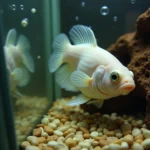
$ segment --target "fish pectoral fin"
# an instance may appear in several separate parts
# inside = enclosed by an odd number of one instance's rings
[[[90,87],[91,86],[92,78],[91,79],[88,75],[81,71],[75,71],[71,74],[70,78],[72,83],[77,87]]]
[[[70,106],[75,106],[83,104],[89,101],[90,99],[90,98],[85,96],[82,94],[79,95],[71,100],[67,105]]]
[[[65,90],[72,91],[76,92],[80,90],[71,82],[71,81],[70,77],[72,73],[70,68],[69,65],[70,64],[65,63],[67,64],[62,65],[56,72],[56,79],[57,83],[62,87],[60,88],[64,88]]]
[[[88,104],[92,104],[99,108],[101,108],[103,104],[104,100],[92,100],[87,103]]]
[[[22,65],[21,64],[20,68],[16,68],[12,73],[11,76],[12,74],[13,79],[17,82],[17,86],[22,87],[28,84],[28,83],[30,79],[30,75],[26,67]]]
[[[23,75],[23,73],[21,69],[19,68],[15,68],[11,74],[11,76],[13,79],[13,80],[17,81],[21,80],[21,79]]]

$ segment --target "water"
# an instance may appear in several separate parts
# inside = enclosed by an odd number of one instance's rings
[[[13,103],[13,107],[14,113],[10,112],[10,109],[6,109],[7,111],[4,123],[7,123],[7,114],[14,114],[15,131],[17,136],[17,143],[19,144],[25,139],[29,140],[28,135],[32,135],[33,128],[36,126],[39,134],[38,140],[45,140],[44,149],[48,148],[47,144],[52,135],[55,139],[54,131],[58,135],[57,128],[60,126],[61,131],[74,131],[70,134],[72,139],[79,139],[74,137],[74,133],[82,133],[74,130],[80,130],[82,126],[88,130],[90,141],[94,136],[93,130],[98,137],[104,134],[104,130],[100,131],[102,125],[109,129],[112,136],[118,135],[118,139],[123,138],[126,134],[116,134],[114,127],[122,133],[122,125],[130,124],[131,128],[130,134],[132,134],[133,127],[138,128],[142,127],[146,129],[146,125],[143,125],[143,119],[132,114],[134,111],[140,113],[146,111],[146,90],[143,87],[148,85],[149,74],[148,61],[147,57],[150,49],[148,41],[149,34],[135,34],[131,36],[136,31],[137,17],[149,8],[150,4],[149,0],[79,0],[58,0],[20,1],[14,1],[0,0],[0,15],[2,15],[2,35],[4,51],[6,51],[6,39],[7,35],[10,30],[14,33],[11,40],[7,40],[10,51],[6,55],[11,56],[6,61],[7,66],[1,65],[0,69],[4,67],[8,70],[8,77],[10,84],[6,85],[6,82],[0,86],[8,86],[9,91],[12,98],[11,101],[4,98],[4,104]],[[106,50],[111,49],[113,54],[126,66],[133,71],[136,84],[136,89],[131,93],[125,96],[121,96],[104,101],[104,105],[99,109],[92,104],[86,105],[85,103],[80,109],[78,106],[72,107],[66,106],[68,101],[74,96],[81,92],[68,91],[62,88],[59,84],[65,80],[69,85],[70,74],[66,74],[72,70],[66,69],[63,73],[62,79],[57,83],[56,79],[61,75],[61,70],[64,66],[55,73],[50,72],[50,67],[55,61],[50,64],[49,59],[54,50],[58,50],[56,53],[56,58],[60,57],[58,64],[62,61],[63,54],[67,48],[79,46],[80,42],[91,43],[85,46],[90,45],[91,55],[88,54],[88,49],[85,49],[86,56],[84,57],[86,62],[81,63],[83,73],[87,67],[89,67],[85,74],[90,74],[84,76],[86,79],[81,80],[80,87],[81,88],[96,84],[96,90],[106,95],[114,94],[122,81],[125,73],[114,65],[102,73],[107,73],[104,83],[100,78],[101,72],[105,69],[99,70],[98,83],[90,84],[94,77],[93,73],[96,69],[90,70],[93,66],[99,66],[95,63],[99,62],[102,68],[106,66],[101,64],[109,60],[110,65],[114,63],[110,58],[104,59],[105,55],[101,56],[96,60],[92,55],[98,56],[91,50],[95,46],[93,39],[95,35],[97,45]],[[81,36],[82,30],[78,31],[78,37],[76,37],[76,32],[70,36],[69,33],[71,27],[78,24],[87,26],[93,31],[94,35],[90,38],[91,34],[85,31],[85,36]],[[58,39],[56,46],[54,42],[59,33],[65,33],[73,46],[65,45],[69,42],[63,38]],[[59,103],[55,103],[55,108],[46,113],[48,109],[52,106],[54,101],[60,97]],[[120,82],[112,82],[112,71],[114,71],[116,76]],[[44,130],[50,125],[54,132],[47,134]],[[90,147],[85,149],[94,149],[99,143],[93,143],[89,142]],[[17,61],[22,61],[11,66],[13,69],[9,70],[8,66],[14,62],[8,63],[12,60]],[[141,18],[141,29],[150,31],[149,26],[143,26]],[[126,145],[132,147],[132,143],[136,142],[134,137],[132,142]],[[9,124],[13,125],[10,118],[6,127],[10,127]],[[110,88],[116,85],[115,91],[111,92]],[[99,88],[102,84],[106,84],[102,91]],[[0,70],[0,84],[3,72]],[[6,138],[11,136],[4,136],[7,142],[11,140]],[[40,121],[43,115],[46,121]],[[13,51],[16,47],[18,51],[14,54]],[[42,146],[42,143],[38,144],[33,142],[35,145]],[[81,141],[81,149],[85,148]],[[93,95],[100,95],[95,93],[93,89]],[[127,116],[131,111],[131,117]],[[83,51],[82,46],[79,53]],[[137,90],[145,92],[138,93]],[[82,107],[86,108],[84,113]],[[73,61],[72,65],[76,67]],[[119,111],[122,111],[123,117]],[[113,126],[112,122],[117,124]],[[60,136],[66,135],[61,133]],[[19,54],[15,55],[19,50]],[[62,129],[65,125],[66,129]],[[8,131],[7,134],[12,135]],[[22,56],[15,60],[20,55]],[[70,61],[75,60],[70,58]],[[139,124],[136,126],[136,121]],[[70,142],[65,141],[65,144]],[[70,146],[70,149],[75,149]],[[0,54],[0,61],[2,60]],[[46,136],[41,138],[39,136]],[[78,142],[72,141],[77,144]],[[77,86],[75,82],[73,84]],[[6,106],[2,108],[8,108]],[[132,77],[131,71],[130,76]],[[130,66],[135,64],[135,66]],[[82,78],[82,73],[80,77]]]

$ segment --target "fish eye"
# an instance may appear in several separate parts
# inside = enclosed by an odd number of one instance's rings
[[[111,81],[115,83],[119,81],[120,77],[118,72],[115,71],[111,73],[110,76]]]

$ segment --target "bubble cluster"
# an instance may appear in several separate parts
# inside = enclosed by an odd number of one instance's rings
[[[16,5],[15,4],[11,4],[10,7],[11,10],[16,11]]]
[[[105,16],[109,14],[109,8],[106,6],[102,6],[100,10],[101,15]]]
[[[114,22],[117,22],[118,21],[118,17],[116,16],[114,16],[113,19]]]
[[[24,5],[21,4],[20,6],[20,10],[24,10]]]

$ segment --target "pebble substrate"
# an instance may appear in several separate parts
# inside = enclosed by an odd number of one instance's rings
[[[36,97],[22,96],[21,98],[14,100],[14,119],[15,127],[16,131],[17,143],[20,144],[32,130],[37,122],[41,117],[41,115],[45,113],[45,109],[47,108],[49,103],[47,99],[48,98],[42,97]]]
[[[150,132],[144,123],[143,118],[144,118],[142,114],[138,114],[134,116],[132,115],[120,115],[116,113],[107,114],[103,114],[99,113],[90,114],[82,109],[78,106],[70,107],[72,106],[66,106],[67,102],[71,99],[62,99],[55,101],[52,108],[49,109],[47,115],[44,115],[41,121],[41,124],[37,124],[36,128],[33,131],[32,135],[27,137],[26,141],[23,141],[20,146],[22,150],[145,150],[150,150]]]

